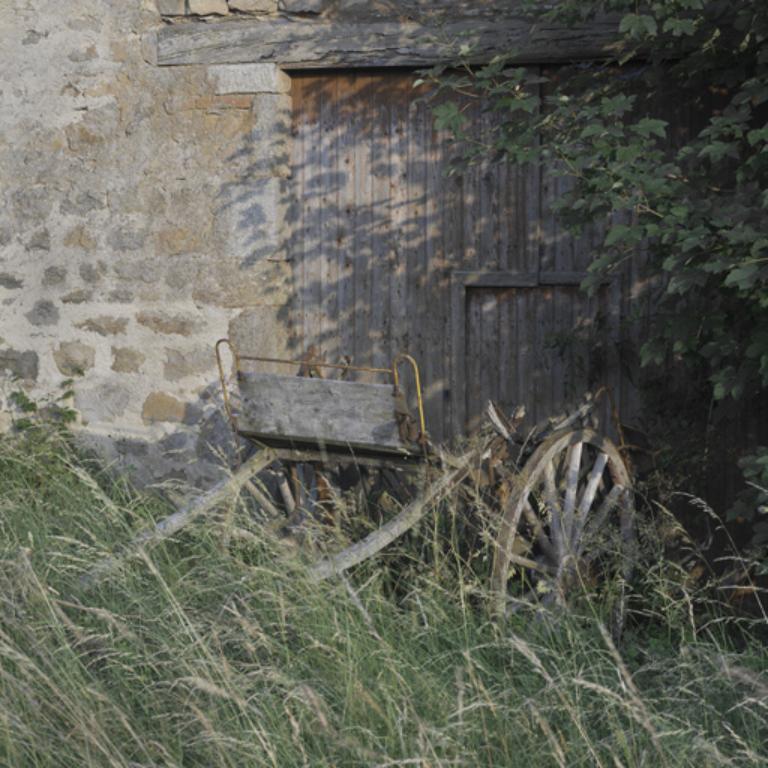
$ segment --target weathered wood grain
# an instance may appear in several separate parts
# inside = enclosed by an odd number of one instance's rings
[[[584,300],[580,290],[595,242],[587,237],[575,247],[569,234],[551,221],[551,203],[562,188],[530,166],[477,164],[463,175],[445,173],[463,147],[435,128],[423,87],[413,88],[413,74],[379,70],[372,72],[325,73],[307,72],[293,74],[294,132],[293,176],[296,197],[303,202],[303,225],[296,228],[290,245],[305,347],[312,343],[333,363],[340,354],[351,354],[356,364],[386,366],[397,351],[413,354],[422,371],[428,432],[436,442],[463,434],[469,417],[480,414],[489,396],[505,407],[527,406],[530,423],[563,409],[564,399],[592,387],[594,365],[605,345],[616,344],[616,334],[595,335],[595,352],[574,354],[567,343],[577,325],[589,328],[619,295],[612,285],[596,299]],[[480,103],[468,102],[467,115],[478,130],[489,130]],[[617,308],[614,319],[618,327],[624,314]]]
[[[257,373],[244,373],[238,378],[243,411],[238,417],[238,432],[264,441],[273,438],[285,442],[317,444],[333,447],[344,447],[401,452],[404,448],[400,439],[395,417],[393,390],[391,385],[296,377]]]
[[[513,54],[513,62],[550,63],[604,58],[617,48],[617,18],[599,19],[584,25],[533,24],[520,15],[497,18],[463,18],[433,25],[411,21],[372,21],[365,23],[320,20],[277,18],[266,20],[229,20],[215,23],[169,25],[157,31],[157,63],[161,65],[210,64],[264,62],[275,63],[287,69],[327,68],[332,67],[425,66],[455,59],[460,46],[470,45],[473,60],[484,61],[501,52]]]

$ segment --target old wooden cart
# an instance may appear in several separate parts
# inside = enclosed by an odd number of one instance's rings
[[[507,613],[512,602],[507,586],[512,571],[525,575],[526,598],[561,599],[600,557],[607,544],[606,532],[615,529],[619,543],[629,548],[632,535],[633,508],[630,475],[619,451],[609,439],[582,425],[591,410],[590,404],[558,422],[529,432],[521,444],[513,423],[489,403],[489,417],[495,431],[493,437],[455,457],[432,451],[427,435],[420,375],[415,359],[399,354],[389,368],[359,367],[347,362],[330,363],[311,357],[297,362],[242,354],[225,338],[215,345],[225,407],[235,433],[271,451],[273,456],[289,463],[351,462],[369,466],[421,470],[424,480],[421,491],[397,515],[351,546],[314,564],[311,572],[318,579],[340,573],[377,553],[410,528],[434,505],[483,468],[501,486],[491,582],[492,603],[497,614]],[[236,404],[228,385],[222,351],[227,346],[231,352],[240,401]],[[409,410],[400,372],[405,365],[411,370],[416,408],[415,417]],[[247,370],[247,364],[293,367],[295,376]],[[382,377],[386,384],[345,380],[354,373]],[[343,379],[322,378],[327,370],[339,374]]]
[[[411,356],[398,355],[390,368],[368,368],[313,359],[290,361],[243,355],[226,339],[216,345],[225,409],[237,434],[257,444],[257,451],[230,476],[147,531],[142,532],[119,555],[102,560],[81,578],[83,586],[92,586],[148,544],[167,538],[244,488],[276,519],[285,521],[297,499],[288,493],[283,511],[252,479],[278,459],[292,467],[303,462],[318,467],[338,463],[420,472],[422,482],[396,515],[344,549],[316,560],[309,573],[318,580],[338,575],[376,554],[407,531],[440,502],[463,493],[470,505],[490,495],[492,564],[489,597],[495,614],[502,617],[517,605],[530,605],[532,601],[562,602],[575,586],[585,586],[609,572],[625,577],[612,583],[623,584],[632,563],[633,499],[630,474],[619,450],[609,439],[588,426],[595,400],[588,400],[573,413],[522,433],[519,414],[510,418],[489,402],[485,432],[468,441],[463,453],[456,455],[429,446],[418,366]],[[344,377],[354,373],[387,377],[387,384],[320,378],[322,370],[335,371]],[[294,367],[301,377],[245,370],[246,362]],[[411,370],[417,414],[411,416],[399,371],[406,366]],[[231,349],[238,386],[237,398],[229,390],[222,349]]]
[[[332,458],[353,460],[357,463],[407,465],[423,460],[428,445],[420,373],[415,360],[408,355],[399,354],[388,368],[356,366],[348,362],[328,363],[311,355],[300,361],[296,361],[241,354],[229,339],[220,339],[216,345],[216,355],[226,413],[236,433],[255,442],[271,447],[278,457],[290,461],[327,461]],[[240,403],[236,410],[229,390],[222,351],[227,346],[233,359]],[[405,366],[412,370],[417,416],[411,414],[401,384],[401,369]],[[267,364],[295,370],[299,375],[284,375],[247,369],[246,364]],[[357,374],[385,377],[389,383],[352,381],[347,378]],[[343,375],[338,379],[326,378],[323,374],[328,371]]]

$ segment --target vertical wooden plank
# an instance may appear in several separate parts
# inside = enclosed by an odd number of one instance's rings
[[[291,81],[292,112],[291,117],[291,175],[294,183],[291,191],[294,201],[296,219],[293,223],[293,228],[289,245],[290,251],[289,257],[292,263],[292,278],[294,293],[294,312],[292,334],[298,335],[299,353],[303,352],[303,340],[305,329],[305,310],[306,298],[304,294],[304,273],[303,252],[299,245],[304,242],[306,224],[304,219],[305,209],[303,202],[304,175],[306,171],[306,165],[303,159],[304,149],[304,131],[303,120],[305,113],[303,106],[303,78],[296,76]]]
[[[497,297],[498,331],[498,341],[496,354],[497,362],[497,397],[505,412],[509,413],[517,396],[515,377],[516,359],[517,355],[516,340],[515,313],[516,293],[514,289],[509,289],[498,293]]]
[[[409,194],[407,168],[409,127],[407,123],[409,104],[403,104],[399,96],[400,88],[399,83],[390,77],[389,105],[390,173],[389,184],[390,188],[389,203],[390,230],[387,245],[387,267],[389,275],[389,336],[387,340],[390,359],[402,350],[405,330],[405,297],[408,239],[407,222],[408,192]]]
[[[469,167],[461,177],[461,194],[462,216],[461,221],[462,225],[458,257],[460,269],[475,270],[480,268],[477,239],[477,213],[479,193],[477,181],[477,167]],[[475,123],[476,111],[473,104],[469,111],[472,122]],[[461,146],[461,152],[465,148]]]
[[[337,204],[338,215],[336,220],[337,232],[335,238],[338,268],[338,308],[337,331],[339,339],[338,360],[343,355],[350,356],[354,354],[354,319],[355,299],[354,286],[354,233],[358,226],[354,148],[360,137],[360,111],[357,103],[359,87],[358,74],[352,73],[339,79],[337,126]]]
[[[449,290],[446,278],[443,239],[444,235],[441,221],[445,213],[443,206],[444,198],[442,191],[445,184],[439,148],[441,139],[433,127],[431,114],[426,104],[420,104],[419,119],[423,127],[424,179],[424,215],[425,219],[422,275],[423,283],[420,298],[424,328],[424,343],[418,359],[422,361],[428,404],[428,427],[434,439],[440,441],[450,433],[447,428],[445,392],[450,388],[449,374],[446,366],[448,341],[449,302],[444,299]]]
[[[339,77],[329,79],[327,97],[323,99],[320,116],[320,121],[322,134],[320,159],[323,182],[321,201],[321,246],[320,251],[322,263],[321,274],[322,290],[321,340],[320,347],[329,362],[336,362],[340,356],[338,342],[339,288],[338,247],[336,239],[339,225],[338,194],[338,151],[339,97]]]
[[[476,208],[477,216],[475,223],[478,253],[477,259],[480,270],[499,270],[498,235],[498,214],[499,172],[498,165],[487,160],[482,160],[477,166],[475,177],[477,202]],[[491,134],[490,114],[478,108],[476,119],[476,127],[480,141],[488,141]]]
[[[444,262],[450,293],[450,318],[447,329],[448,335],[444,348],[445,352],[444,365],[449,378],[449,398],[446,416],[446,433],[455,437],[462,436],[465,416],[464,302],[464,291],[457,280],[450,277],[453,270],[460,269],[464,266],[463,239],[463,180],[458,176],[445,177],[441,187],[441,221],[443,241]],[[441,174],[451,161],[457,150],[449,140],[446,131],[437,136],[440,143],[438,158]]]
[[[389,288],[389,274],[387,266],[390,236],[390,181],[391,177],[390,156],[390,118],[389,91],[386,83],[380,79],[373,92],[372,110],[371,114],[373,130],[372,161],[373,182],[371,203],[373,214],[371,288],[370,363],[377,366],[389,364],[389,332],[388,328]]]
[[[536,422],[553,413],[553,391],[551,351],[548,346],[552,332],[554,317],[554,301],[553,290],[550,286],[535,290],[537,297],[535,305],[535,358],[532,385],[530,394],[532,410]]]
[[[308,77],[304,82],[303,95],[305,115],[303,121],[303,161],[304,167],[302,197],[304,204],[304,218],[306,223],[301,251],[302,256],[305,303],[304,318],[304,352],[313,344],[319,345],[322,328],[322,297],[321,210],[324,178],[321,163],[322,130],[320,116],[324,96],[323,84]]]
[[[451,409],[451,434],[458,437],[463,434],[466,422],[466,291],[462,280],[458,275],[453,275],[451,281],[451,344],[452,348],[451,359],[451,378],[452,386]]]
[[[354,249],[353,258],[354,310],[352,320],[354,332],[352,355],[355,363],[359,365],[370,365],[372,360],[370,336],[373,294],[372,287],[374,219],[373,190],[373,167],[375,138],[370,117],[373,110],[375,81],[369,74],[359,74],[358,79],[359,86],[356,90],[351,130],[354,136],[352,149],[354,160],[354,194],[355,220],[353,236]],[[370,380],[371,376],[363,376],[361,380]]]

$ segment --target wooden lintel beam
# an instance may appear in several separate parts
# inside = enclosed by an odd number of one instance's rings
[[[470,45],[472,60],[485,61],[498,53],[511,53],[515,63],[553,63],[604,58],[616,52],[618,37],[618,22],[616,18],[599,19],[583,25],[535,24],[521,16],[495,18],[463,18],[437,25],[407,21],[348,22],[277,17],[267,20],[237,20],[169,25],[156,32],[157,64],[164,66],[198,64],[274,63],[286,69],[406,66],[423,67],[455,60],[460,46]]]

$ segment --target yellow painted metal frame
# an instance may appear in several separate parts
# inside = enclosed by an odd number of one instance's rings
[[[295,360],[240,354],[230,339],[224,338],[217,341],[215,347],[216,358],[226,414],[235,432],[238,432],[236,417],[232,410],[221,351],[224,346],[228,346],[235,363],[235,369],[238,374],[242,371],[241,362],[245,361],[300,366],[310,365],[314,367],[321,368],[390,375],[395,392],[400,389],[400,368],[405,364],[409,365],[413,372],[416,391],[419,425],[419,443],[424,447],[427,441],[427,435],[420,372],[416,360],[410,355],[403,353],[396,355],[390,368],[361,366],[343,363],[329,363],[310,360]]]

